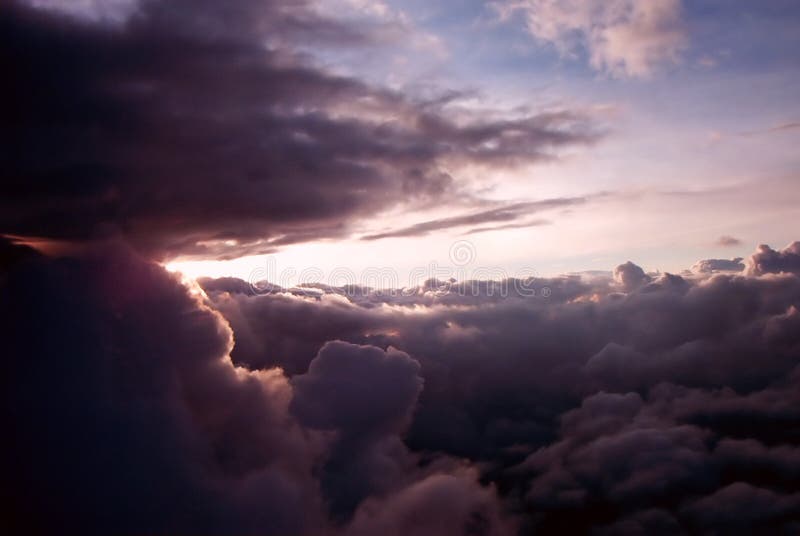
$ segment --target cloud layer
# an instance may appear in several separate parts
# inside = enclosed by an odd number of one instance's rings
[[[498,282],[432,282],[401,294],[353,289],[286,290],[257,296],[244,281],[204,280],[205,294],[182,285],[175,277],[121,245],[111,244],[74,258],[51,259],[6,242],[0,292],[4,347],[4,423],[15,438],[3,444],[4,473],[14,493],[3,496],[14,514],[2,521],[16,531],[103,533],[180,532],[286,534],[477,534],[558,533],[594,530],[600,533],[754,531],[795,532],[800,509],[796,491],[800,474],[800,337],[800,279],[790,264],[797,242],[779,252],[763,246],[747,262],[758,272],[651,276],[630,262],[590,281],[574,277],[526,281],[533,288],[549,287],[549,295],[496,294]]]

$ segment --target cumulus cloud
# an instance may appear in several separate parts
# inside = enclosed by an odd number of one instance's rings
[[[287,418],[292,387],[278,371],[251,371],[234,367],[228,357],[233,335],[223,317],[203,305],[162,268],[116,247],[97,251],[82,259],[29,259],[15,264],[1,289],[0,312],[5,359],[3,365],[3,424],[17,431],[18,441],[3,443],[3,472],[15,491],[2,497],[16,514],[2,521],[13,532],[51,533],[55,530],[75,533],[242,532],[263,531],[266,518],[275,533],[303,533],[320,525],[319,502],[310,470],[320,445]]]
[[[553,45],[563,54],[574,55],[580,46],[585,50],[589,63],[593,68],[617,76],[648,77],[662,65],[679,62],[682,51],[687,47],[686,29],[682,19],[681,0],[616,0],[608,1],[580,0],[511,0],[493,4],[504,18],[518,11],[524,15],[528,29],[535,38]]]
[[[51,259],[7,242],[0,288],[0,323],[7,356],[3,365],[4,425],[15,432],[15,441],[3,444],[4,469],[15,495],[2,497],[18,513],[2,522],[18,531],[48,533],[53,524],[82,532],[154,532],[366,534],[376,531],[463,534],[654,531],[794,530],[800,442],[800,281],[797,274],[761,261],[792,254],[760,248],[748,262],[764,274],[724,273],[649,276],[632,262],[620,266],[614,278],[568,276],[527,281],[551,294],[497,293],[499,282],[429,282],[401,293],[326,287],[255,294],[237,279],[204,280],[205,293],[191,291],[163,269],[116,245],[75,258]],[[735,505],[746,502],[758,505],[744,513]]]
[[[695,519],[701,528],[713,527],[729,531],[739,531],[774,528],[778,530],[782,529],[788,532],[798,528],[797,521],[791,525],[786,521],[796,520],[800,514],[800,493],[780,494],[767,489],[762,489],[743,482],[736,482],[718,491],[712,495],[701,499],[686,508],[686,513]]]
[[[292,382],[295,393],[292,403],[292,411],[304,423],[313,428],[354,430],[361,434],[403,428],[403,423],[409,418],[418,394],[422,387],[422,379],[418,377],[419,364],[404,353],[390,347],[387,351],[371,346],[358,346],[338,341],[326,343],[309,366],[307,373],[294,378]]]
[[[467,459],[478,467],[483,480],[495,483],[500,497],[526,528],[546,533],[595,529],[607,533],[646,531],[709,531],[736,525],[737,515],[724,515],[729,486],[739,481],[770,494],[786,508],[754,512],[741,522],[753,530],[791,530],[792,493],[797,481],[796,452],[800,442],[800,415],[797,410],[800,281],[796,275],[780,269],[760,276],[729,272],[701,272],[688,279],[668,273],[653,278],[631,262],[615,269],[616,277],[583,278],[572,276],[535,281],[535,286],[552,288],[551,296],[513,294],[498,298],[491,284],[426,283],[416,292],[328,290],[314,297],[289,291],[258,296],[216,291],[208,295],[212,306],[230,318],[234,332],[272,343],[259,346],[251,342],[232,353],[234,361],[284,363],[302,378],[327,340],[334,338],[387,349],[393,347],[414,357],[424,384],[408,430],[387,435],[403,438],[410,452],[433,452]],[[303,329],[279,319],[302,319]],[[398,492],[375,486],[385,498]]]
[[[363,500],[376,494],[380,496],[395,490],[414,473],[414,459],[400,441],[400,436],[406,429],[424,381],[418,375],[420,365],[407,354],[389,347],[386,351],[373,346],[360,346],[338,341],[325,343],[304,374],[295,376],[291,382],[295,392],[289,409],[300,423],[312,429],[334,431],[337,438],[322,468],[321,485],[335,517],[339,519],[348,517]]]
[[[369,500],[362,505],[356,514],[351,528],[353,536],[365,536],[379,534],[390,536],[401,536],[409,534],[424,536],[440,536],[443,532],[460,534],[505,535],[513,533],[513,525],[504,518],[495,499],[494,490],[481,487],[475,484],[478,475],[465,470],[463,474],[435,474],[381,501]]]
[[[245,368],[230,361],[233,334],[226,320],[161,267],[136,255],[127,247],[113,243],[75,258],[51,259],[10,243],[3,249],[13,249],[0,279],[0,323],[5,355],[2,378],[4,401],[0,418],[17,439],[2,445],[2,469],[9,487],[1,494],[11,514],[0,523],[5,531],[44,534],[60,531],[73,533],[362,534],[395,521],[401,525],[456,534],[474,527],[491,534],[504,534],[512,524],[493,488],[480,484],[478,471],[439,452],[434,460],[411,451],[402,441],[423,385],[418,362],[402,351],[332,341],[322,347],[306,372],[289,379],[280,368]],[[379,503],[391,509],[392,514],[375,509]]]
[[[752,274],[759,275],[770,273],[792,273],[796,274],[800,273],[800,241],[796,241],[779,251],[774,250],[767,245],[759,245],[756,251],[751,257],[748,266],[748,272]]]
[[[614,281],[625,291],[633,290],[652,280],[651,277],[646,274],[642,268],[629,261],[614,268],[613,275]]]
[[[697,262],[690,268],[691,272],[700,273],[726,272],[742,272],[745,268],[742,257],[737,257],[732,259],[705,259]]]

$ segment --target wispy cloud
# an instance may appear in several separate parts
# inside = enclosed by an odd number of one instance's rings
[[[800,121],[791,121],[789,122],[777,124],[767,128],[745,131],[739,132],[738,135],[743,136],[755,136],[765,134],[777,133],[792,130],[800,129]]]
[[[536,219],[528,221],[495,226],[474,228],[466,232],[465,234],[476,234],[501,230],[518,229],[549,225],[553,223],[551,220],[543,219]]]
[[[565,56],[576,56],[580,48],[584,48],[591,67],[617,76],[648,77],[661,65],[679,61],[682,51],[687,47],[688,39],[682,16],[681,0],[609,0],[605,1],[579,0],[506,0],[492,4],[504,20],[518,11],[524,15],[528,29],[535,38],[555,46]]]
[[[363,236],[361,240],[377,240],[386,238],[423,236],[438,231],[458,227],[500,222],[514,222],[519,219],[546,210],[583,204],[587,202],[587,197],[571,197],[569,198],[558,198],[509,204],[478,212],[462,215],[431,220],[394,230]],[[542,219],[522,224],[512,224],[516,227],[526,227],[546,224]],[[502,227],[470,229],[467,234],[478,233],[498,229]]]

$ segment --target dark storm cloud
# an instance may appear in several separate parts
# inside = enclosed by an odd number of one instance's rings
[[[432,282],[398,293],[357,288],[272,289],[270,294],[256,294],[238,279],[203,280],[207,295],[190,292],[162,268],[117,245],[91,250],[79,258],[51,259],[6,241],[0,291],[0,323],[4,347],[2,420],[15,439],[3,443],[3,470],[9,485],[2,498],[15,514],[2,520],[14,532],[148,533],[301,534],[490,534],[665,531],[694,533],[733,530],[792,532],[796,527],[800,440],[800,278],[784,268],[792,252],[760,248],[747,263],[765,269],[777,254],[781,273],[650,276],[630,261],[614,269],[615,277],[530,279],[522,286],[550,292],[501,294],[502,282]]]
[[[574,198],[559,198],[536,201],[515,203],[485,210],[476,213],[444,218],[423,222],[404,228],[371,235],[363,236],[362,240],[376,240],[393,237],[406,237],[423,236],[435,231],[457,227],[490,223],[514,221],[545,210],[572,206],[587,203],[587,198],[582,197]],[[483,232],[507,227],[507,226],[472,229],[469,233]],[[512,224],[518,226],[530,226],[542,224],[541,220],[520,224]]]
[[[325,343],[310,364],[306,374],[295,376],[292,380],[294,392],[290,410],[301,423],[313,429],[337,431],[337,437],[331,453],[322,469],[321,484],[335,517],[349,516],[363,500],[372,495],[386,492],[413,472],[413,460],[398,437],[406,429],[423,383],[418,374],[420,364],[404,353],[391,348],[385,351],[373,346],[358,346],[338,341]]]
[[[701,499],[685,508],[684,513],[693,519],[700,529],[712,528],[718,531],[745,533],[749,531],[770,530],[786,534],[793,533],[800,528],[800,493],[782,495],[771,490],[759,488],[743,482],[738,482],[729,485],[710,496]]]
[[[203,304],[164,269],[117,245],[108,245],[79,258],[51,259],[36,255],[16,255],[0,280],[0,333],[4,347],[2,424],[14,437],[2,443],[3,500],[7,510],[0,523],[4,533],[49,534],[367,534],[394,522],[412,532],[506,534],[511,525],[493,488],[480,485],[477,470],[441,454],[423,460],[404,445],[402,438],[422,387],[419,364],[404,352],[332,341],[319,351],[307,373],[289,379],[278,369],[247,369],[234,366],[228,357],[233,335],[224,318]],[[355,502],[340,506],[344,497]]]
[[[3,90],[3,178],[0,184],[0,232],[53,239],[86,241],[121,235],[147,254],[161,258],[185,255],[222,258],[269,251],[289,243],[347,234],[350,221],[401,202],[415,204],[460,191],[448,170],[466,162],[505,165],[551,158],[558,146],[595,141],[597,134],[588,117],[565,110],[509,119],[488,118],[448,108],[448,102],[425,101],[325,71],[296,48],[323,39],[325,46],[352,46],[378,39],[370,26],[327,20],[304,2],[237,0],[230,2],[143,2],[127,21],[113,26],[87,22],[5,1],[0,9],[1,67],[10,75]]]
[[[300,421],[312,428],[348,430],[360,434],[382,433],[386,428],[393,430],[404,428],[422,386],[422,379],[418,377],[419,364],[404,353],[391,348],[387,352],[372,346],[357,346],[337,341],[326,343],[310,365],[307,373],[294,378],[292,382],[295,393],[291,408]]]
[[[483,480],[495,483],[511,509],[523,519],[523,529],[555,534],[596,530],[607,533],[726,531],[740,523],[749,530],[792,531],[798,478],[797,453],[800,446],[800,313],[800,279],[785,267],[792,248],[778,252],[761,247],[747,263],[779,273],[754,276],[732,273],[701,273],[687,279],[672,274],[650,275],[631,262],[616,267],[613,278],[582,279],[575,277],[535,280],[533,288],[552,288],[549,299],[540,294],[497,296],[500,286],[430,282],[414,292],[328,290],[315,298],[286,292],[259,296],[218,291],[209,294],[210,303],[229,319],[235,333],[245,333],[244,346],[233,350],[234,361],[286,366],[301,378],[325,341],[336,339],[403,351],[419,363],[424,384],[405,442],[413,452],[436,452],[466,458],[480,470]],[[743,515],[731,505],[751,499],[760,505]],[[764,264],[765,252],[783,264]]]
[[[515,534],[515,526],[504,518],[498,506],[493,490],[475,485],[476,475],[474,471],[463,469],[452,474],[436,474],[418,482],[382,501],[369,499],[357,511],[350,529],[353,536],[369,536],[377,534],[388,536],[404,536],[411,534],[418,536],[439,536],[444,533],[451,534],[498,536]]]
[[[232,341],[230,330],[219,315],[202,306],[161,267],[145,262],[121,248],[108,248],[83,259],[33,259],[16,264],[1,290],[0,311],[4,349],[3,374],[3,422],[16,432],[14,441],[3,443],[4,501],[13,515],[2,520],[9,532],[54,533],[162,533],[166,532],[249,533],[262,530],[267,518],[272,532],[299,533],[320,522],[314,516],[315,486],[307,465],[319,447],[286,418],[291,389],[281,374],[237,370],[224,358]]]

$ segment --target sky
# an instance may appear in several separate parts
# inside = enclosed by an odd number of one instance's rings
[[[310,536],[507,536],[527,534],[800,534],[800,369],[800,5],[790,0],[407,0],[7,0],[0,3],[0,108],[0,425],[9,437],[0,443],[2,534],[176,534]]]
[[[609,270],[621,259],[636,259],[651,271],[682,271],[706,251],[725,258],[747,255],[759,242],[786,245],[794,238],[788,221],[796,217],[799,121],[797,12],[791,2],[656,1],[570,2],[374,2],[340,0],[292,3],[294,21],[273,32],[269,21],[253,24],[252,40],[274,56],[262,70],[285,64],[310,70],[323,79],[358,85],[329,98],[314,92],[314,81],[308,80],[293,98],[274,105],[294,106],[298,123],[320,113],[342,132],[337,141],[316,139],[311,125],[295,125],[293,155],[276,164],[276,155],[251,156],[257,151],[283,151],[244,129],[255,128],[256,113],[227,133],[230,152],[249,150],[251,162],[240,161],[242,169],[225,169],[227,156],[215,139],[182,140],[210,158],[206,163],[152,161],[157,173],[182,173],[171,166],[200,166],[213,176],[214,187],[195,194],[219,198],[235,213],[241,200],[225,199],[224,189],[248,199],[242,214],[219,214],[227,226],[224,233],[196,229],[161,246],[163,261],[191,276],[235,276],[244,278],[273,262],[281,273],[314,269],[329,276],[338,268],[360,275],[365,269],[392,267],[405,282],[415,268],[433,263],[454,267],[449,252],[453,244],[468,240],[476,252],[475,267],[549,275],[589,269]],[[225,185],[261,165],[275,169],[276,182],[289,181],[296,166],[314,174],[307,151],[316,143],[325,155],[382,175],[351,186],[323,218],[299,217],[290,228],[257,212],[272,210],[275,192],[258,184]],[[147,8],[128,0],[110,2],[35,0],[34,7],[119,33]],[[123,215],[112,205],[106,227],[114,232],[148,234],[155,220],[134,209]],[[209,115],[195,120],[213,123],[215,114],[226,114],[240,89],[210,86],[200,101]],[[463,139],[451,139],[422,122],[426,113],[462,129]],[[355,153],[359,135],[394,154]],[[557,199],[566,203],[536,209],[536,205],[497,214],[492,209]],[[403,236],[397,232],[415,225],[454,218],[454,222]],[[379,184],[391,174],[405,175],[400,190]],[[263,105],[254,89],[238,112]],[[132,87],[159,73],[130,72]],[[387,133],[348,131],[348,120],[367,130],[385,128]],[[65,238],[99,231],[59,229]],[[198,19],[202,33],[225,31]],[[171,197],[175,205],[190,201],[184,191]],[[301,199],[292,199],[277,210],[293,211]],[[318,192],[306,192],[309,211]],[[226,76],[248,77],[245,67]],[[17,233],[47,235],[34,227]],[[199,64],[190,76],[207,76]],[[204,219],[198,215],[176,214],[176,218]],[[194,87],[174,87],[177,96]],[[719,245],[723,235],[738,239]]]
[[[412,93],[419,87],[470,92],[463,106],[500,109],[574,109],[584,113],[600,134],[593,143],[559,148],[545,161],[477,169],[453,167],[446,170],[479,196],[501,202],[605,195],[569,211],[553,210],[531,219],[543,224],[471,234],[469,226],[458,226],[411,238],[387,239],[364,244],[355,236],[335,246],[348,254],[318,268],[328,273],[341,265],[358,274],[379,259],[404,272],[431,261],[447,265],[449,246],[463,239],[473,243],[481,263],[513,273],[523,268],[547,275],[586,269],[610,269],[620,258],[636,258],[651,270],[681,271],[691,265],[702,250],[726,257],[748,254],[759,241],[788,245],[794,236],[784,223],[797,215],[798,154],[793,150],[800,132],[797,86],[797,14],[787,16],[777,3],[691,2],[655,2],[652,14],[641,3],[611,2],[605,7],[577,8],[568,2],[493,3],[467,2],[440,6],[406,2],[361,8],[413,23],[418,50],[399,50],[395,45],[381,51],[333,53],[317,52],[326,66]],[[394,210],[359,222],[362,233],[475,211],[442,203],[419,210],[403,203]],[[302,269],[310,264],[304,250],[314,259],[330,257],[325,246],[303,244],[276,255],[277,266]],[[243,276],[263,259],[232,265],[178,265],[194,274]],[[592,18],[609,20],[606,31],[619,31],[623,49],[604,51],[601,37],[591,37]],[[529,22],[538,9],[558,18],[553,29],[538,29]],[[735,236],[742,243],[719,247],[719,236]]]

